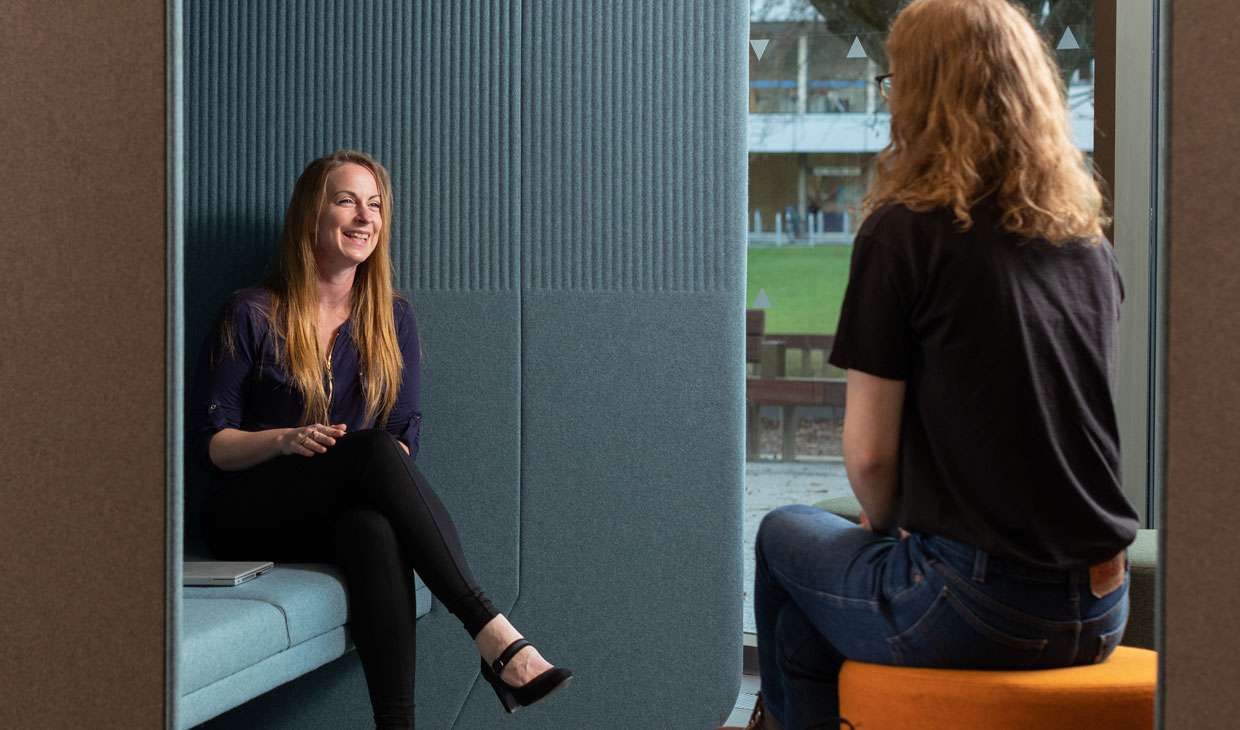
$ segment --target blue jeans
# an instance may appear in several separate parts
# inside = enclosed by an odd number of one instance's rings
[[[845,659],[896,666],[986,669],[1052,668],[1103,661],[1120,642],[1128,615],[1128,583],[1099,599],[1091,594],[1089,569],[1059,570],[1030,567],[951,540],[916,534],[900,541],[867,531],[836,515],[809,506],[795,505],[772,510],[763,520],[756,541],[755,611],[762,696],[769,713],[787,730],[837,730],[838,673]]]

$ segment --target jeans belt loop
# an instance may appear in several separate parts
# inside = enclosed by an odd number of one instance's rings
[[[978,548],[975,553],[973,580],[979,583],[985,583],[988,564],[988,553]]]

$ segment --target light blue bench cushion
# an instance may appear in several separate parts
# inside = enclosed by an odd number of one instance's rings
[[[322,564],[282,564],[260,577],[236,587],[218,587],[186,588],[184,594],[187,604],[199,600],[247,600],[264,602],[277,608],[285,617],[287,632],[284,648],[295,645],[342,625],[347,621],[347,597],[343,577],[336,567]]]
[[[241,586],[225,588],[185,588],[184,593],[180,677],[186,715],[206,719],[344,654],[352,645],[343,627],[349,618],[345,582],[338,568],[323,564],[285,564]],[[415,573],[417,617],[425,615],[431,608],[430,592]]]
[[[273,655],[255,665],[247,667],[182,697],[178,722],[180,730],[193,728],[276,688],[345,655],[352,646],[346,627],[338,628]],[[361,702],[369,704],[364,692],[359,694]],[[365,718],[367,713],[354,713]]]
[[[182,694],[188,694],[289,648],[285,619],[281,611],[271,604],[254,600],[221,598],[210,600],[186,600],[183,605],[183,619],[181,681]]]

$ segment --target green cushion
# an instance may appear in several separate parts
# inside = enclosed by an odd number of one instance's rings
[[[818,502],[814,506],[818,508],[838,515],[859,524],[860,518],[861,505],[853,495],[849,494],[844,496],[836,497]]]
[[[1158,531],[1154,529],[1141,529],[1128,551],[1131,582],[1129,591],[1130,611],[1123,644],[1148,649],[1155,649],[1154,636],[1158,557]]]

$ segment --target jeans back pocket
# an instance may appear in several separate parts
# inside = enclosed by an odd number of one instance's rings
[[[948,586],[943,586],[926,612],[905,631],[888,639],[893,663],[899,666],[984,669],[1027,669],[1036,665],[1049,641],[1043,638],[1025,638],[1012,635],[996,628],[972,610]]]
[[[1097,653],[1094,658],[1094,663],[1101,663],[1109,656],[1120,643],[1125,632],[1126,623],[1117,629],[1099,636]]]

